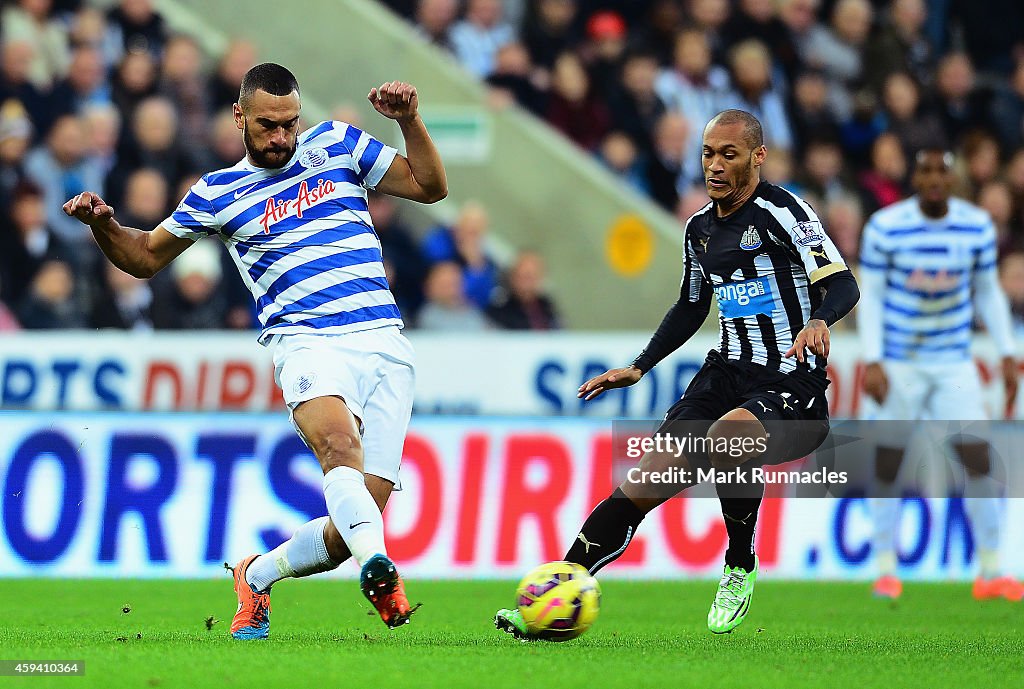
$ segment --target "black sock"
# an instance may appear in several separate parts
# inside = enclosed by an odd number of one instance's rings
[[[594,575],[604,566],[612,562],[623,554],[645,515],[618,487],[610,497],[598,504],[588,517],[565,557],[566,561],[577,563],[587,568]]]
[[[753,570],[755,562],[754,555],[754,537],[759,508],[763,495],[763,487],[748,486],[745,490],[722,490],[726,486],[718,486],[722,511],[729,539],[728,547],[725,556],[725,564],[729,567],[740,567],[748,572]]]

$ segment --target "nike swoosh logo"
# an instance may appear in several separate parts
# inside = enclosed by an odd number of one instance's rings
[[[353,529],[361,525],[371,523],[368,521],[362,521],[352,524],[350,524],[348,528]]]
[[[555,609],[563,604],[562,598],[556,597],[551,600],[548,603],[537,618],[535,619],[540,620],[544,620],[546,616],[551,610]]]
[[[240,190],[239,190],[234,193],[235,201],[259,184],[255,183],[245,188]]]

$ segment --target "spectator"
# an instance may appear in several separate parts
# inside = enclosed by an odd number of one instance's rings
[[[23,40],[0,41],[0,102],[5,102],[12,99],[20,102],[28,113],[37,135],[47,132],[55,119],[51,101],[47,92],[32,83],[29,73],[34,54],[34,48],[30,42]]]
[[[136,278],[120,270],[108,261],[101,261],[100,266],[102,273],[98,278],[100,286],[99,298],[94,301],[89,318],[89,327],[96,329],[112,329],[142,331],[149,331],[153,329],[152,316],[151,312],[153,295],[148,281]]]
[[[539,331],[560,329],[559,319],[552,300],[546,295],[543,284],[545,280],[545,269],[542,257],[537,252],[525,251],[519,254],[507,275],[505,287],[497,292],[487,310],[487,315],[498,327],[515,330],[532,330]]]
[[[579,59],[574,53],[568,52],[558,57],[553,71],[552,88],[547,107],[546,118],[549,123],[582,148],[594,151],[610,127],[610,117],[606,105],[592,93],[588,76]]]
[[[139,103],[157,93],[158,87],[158,66],[151,54],[145,51],[133,51],[126,54],[119,64],[112,82],[112,100],[125,117],[131,117]]]
[[[515,41],[506,44],[498,50],[495,68],[485,81],[497,92],[502,93],[507,100],[517,102],[538,117],[542,117],[546,106],[546,96],[542,89],[537,86],[533,66],[530,61],[530,56],[523,44]]]
[[[617,89],[626,47],[626,26],[621,16],[614,11],[604,10],[593,14],[588,20],[586,26],[586,40],[578,51],[583,57],[594,93],[599,98],[605,99]]]
[[[925,147],[935,145],[944,146],[948,145],[942,123],[935,113],[924,107],[921,103],[919,87],[906,72],[894,72],[885,79],[882,91],[885,130],[894,134],[900,141],[908,155],[913,156]]]
[[[765,144],[773,149],[791,150],[793,146],[793,136],[782,97],[772,82],[771,56],[767,48],[757,40],[748,40],[733,47],[730,52],[730,65],[732,88],[724,97],[721,109],[733,108],[742,109],[755,115],[763,126]]]
[[[897,72],[905,72],[919,83],[929,84],[934,68],[934,51],[924,32],[924,26],[927,19],[927,10],[924,0],[893,0],[883,21],[882,28],[865,44],[864,73],[866,84],[878,94],[888,76]]]
[[[217,113],[209,125],[209,137],[208,168],[216,170],[234,166],[246,156],[244,145],[238,133],[237,126],[232,111],[227,108]]]
[[[797,75],[809,67],[806,57],[808,46],[811,42],[811,37],[821,30],[817,15],[820,0],[778,0],[778,14],[788,38],[788,45],[792,46],[794,53],[789,55],[779,54],[777,57],[790,83],[795,79]]]
[[[674,42],[677,34],[683,27],[686,18],[682,10],[681,3],[671,0],[654,0],[649,2],[645,22],[633,33],[632,43],[654,53],[660,65],[670,64],[673,58]],[[691,13],[705,12],[701,16],[707,19],[709,25],[697,27],[717,42],[721,25],[728,16],[727,0],[692,0],[690,7]],[[693,14],[694,21],[698,23],[697,14]],[[725,13],[721,14],[723,6]]]
[[[1013,210],[1014,225],[1024,231],[1024,147],[1013,152],[1005,168],[1004,176],[1013,199]]]
[[[0,14],[0,22],[3,28],[0,37],[3,42],[14,41],[25,41],[32,46],[32,56],[27,73],[29,81],[41,90],[46,91],[67,74],[70,60],[67,34],[59,22],[51,16],[52,4],[51,0],[18,0],[15,4],[7,5]]]
[[[67,91],[66,99],[77,113],[81,114],[86,107],[97,105],[109,105],[112,101],[112,88],[108,78],[107,70],[102,53],[98,48],[87,45],[75,47],[71,54],[71,65],[63,86]]]
[[[884,133],[877,138],[872,146],[871,167],[860,175],[860,185],[863,191],[865,211],[868,215],[905,197],[905,183],[908,167],[907,157],[897,136],[891,133]]]
[[[828,84],[820,70],[807,70],[797,75],[792,91],[792,113],[791,120],[794,137],[795,153],[801,154],[810,139],[828,139],[837,140],[840,135],[839,122],[830,108],[828,97]],[[773,157],[777,151],[772,150]]]
[[[22,182],[26,180],[25,160],[32,134],[32,124],[23,105],[17,100],[11,99],[0,103],[0,218],[8,207],[13,190]]]
[[[967,187],[967,195],[970,199],[975,200],[980,189],[985,185],[995,180],[1000,175],[1000,149],[998,141],[983,130],[975,130],[967,134],[963,139],[962,158],[964,162]]]
[[[196,169],[197,165],[180,143],[177,114],[172,103],[164,97],[155,96],[139,104],[132,119],[130,136],[126,137],[119,151],[117,164],[108,177],[107,184],[110,201],[116,206],[120,203],[127,177],[136,169],[142,167],[152,168],[160,173],[169,187],[174,184],[183,176]]]
[[[430,43],[449,52],[454,51],[450,39],[450,31],[458,16],[458,0],[419,0],[415,11],[416,29],[420,36]]]
[[[793,60],[797,53],[797,49],[787,28],[776,13],[775,0],[739,0],[736,10],[723,27],[723,37],[726,50],[749,40],[756,40],[768,48],[772,57],[772,63],[782,65]],[[782,68],[772,77],[777,81],[793,75]]]
[[[866,0],[839,0],[833,9],[831,27],[816,25],[810,29],[804,47],[805,58],[810,66],[822,69],[830,82],[830,99],[833,110],[841,122],[852,114],[853,106],[850,90],[862,75],[863,66],[862,59],[864,45],[869,35],[873,14],[872,5]]]
[[[179,34],[172,37],[167,42],[162,61],[162,76],[159,83],[159,93],[173,102],[180,117],[180,129],[184,136],[185,145],[193,158],[200,157],[209,140],[208,124],[210,116],[208,79],[203,71],[201,50],[195,40],[187,36]]]
[[[242,79],[247,71],[257,63],[258,55],[256,48],[251,42],[243,39],[234,39],[228,46],[224,54],[219,60],[216,71],[210,82],[210,91],[209,104],[212,111],[217,111],[225,108],[229,109],[238,99]]]
[[[575,29],[574,21],[578,10],[577,0],[536,0],[531,2],[524,21],[522,39],[531,56],[533,63],[546,70],[552,69],[558,56],[565,52],[574,48],[579,39]]]
[[[74,290],[75,283],[72,269],[67,262],[59,260],[48,260],[43,263],[33,278],[27,294],[21,301],[17,310],[18,320],[25,329],[58,329],[81,328],[86,325],[84,313],[75,297]]]
[[[107,15],[108,25],[112,41],[121,48],[124,53],[143,51],[149,53],[154,60],[159,59],[163,51],[166,31],[163,18],[154,8],[152,0],[121,0],[118,5],[110,9]]]
[[[85,107],[80,115],[87,133],[86,154],[96,160],[105,179],[116,163],[117,148],[121,133],[121,119],[119,111],[111,104],[104,105],[92,105]]]
[[[222,277],[221,250],[213,240],[198,241],[170,265],[171,281],[155,284],[152,311],[153,326],[157,329],[186,330],[199,330],[220,329],[224,327],[227,308],[227,301],[219,287]]]
[[[804,173],[800,181],[800,195],[806,197],[812,195],[827,202],[847,194],[847,186],[843,177],[843,162],[842,151],[837,141],[826,139],[819,139],[810,141],[806,147],[802,161]]]
[[[999,251],[1000,256],[1014,251],[1024,250],[1021,241],[1021,233],[1014,227],[1013,206],[1013,198],[1009,187],[1005,182],[998,180],[992,180],[980,188],[977,197],[977,204],[989,213],[995,226]]]
[[[426,300],[418,315],[417,325],[420,329],[444,331],[480,331],[488,328],[488,323],[479,307],[466,299],[463,272],[459,265],[452,261],[443,261],[434,265],[429,271],[425,285]]]
[[[648,157],[653,151],[653,136],[656,124],[666,112],[666,107],[654,88],[658,73],[658,67],[654,54],[636,52],[626,58],[622,68],[621,82],[611,95],[609,100],[612,126],[626,134],[639,148],[640,153]]]
[[[835,244],[842,256],[847,257],[851,264],[859,255],[859,242],[864,222],[864,217],[861,204],[855,196],[847,193],[834,197],[831,202],[827,203],[824,215],[825,225],[829,236]]]
[[[10,210],[10,223],[5,225],[0,233],[0,281],[3,293],[11,304],[17,304],[25,297],[30,284],[44,263],[52,260],[69,261],[73,254],[72,249],[58,238],[47,225],[46,211],[42,189],[29,182],[23,182],[12,192]]]
[[[653,200],[669,212],[674,212],[679,202],[679,191],[682,180],[683,164],[682,158],[691,126],[681,114],[669,112],[663,115],[654,126],[654,150],[648,156],[644,175],[647,181],[649,193]]]
[[[771,152],[766,158],[761,168],[761,176],[764,180],[790,190],[797,187],[794,180],[794,160],[791,153],[783,150]]]
[[[68,30],[70,47],[91,47],[99,50],[103,59],[104,68],[108,71],[121,61],[124,52],[120,37],[112,34],[108,29],[106,15],[99,8],[87,6],[77,10],[71,18]]]
[[[496,263],[488,254],[485,243],[489,222],[489,217],[485,209],[477,203],[469,202],[464,205],[451,228],[441,227],[428,234],[424,241],[423,252],[427,262],[454,261],[462,267],[466,294],[469,300],[480,308],[485,308],[497,283],[499,271]]]
[[[86,150],[87,133],[80,118],[73,115],[64,115],[58,119],[47,136],[46,144],[30,152],[26,158],[25,169],[28,176],[36,185],[43,189],[48,225],[60,239],[76,247],[92,244],[92,237],[86,226],[63,213],[62,206],[64,202],[87,189],[102,194],[104,189],[101,163]]]
[[[1015,333],[1018,339],[1024,338],[1024,252],[1014,252],[1006,256],[1000,261],[999,270],[1001,285],[1009,300]]]
[[[1024,36],[1021,31],[1024,21],[1024,5],[1018,0],[951,0],[949,18],[962,38],[968,52],[978,60],[978,67],[984,71],[996,73],[1003,77],[1008,76],[1013,66],[1013,58],[1024,50]]]
[[[968,54],[955,52],[945,56],[939,63],[936,78],[936,98],[934,106],[943,124],[947,141],[957,148],[962,142],[962,138],[969,130],[988,127],[988,111],[990,95],[988,91],[977,87],[975,71]]]
[[[612,131],[605,138],[600,145],[597,155],[598,160],[615,176],[622,185],[643,194],[648,193],[648,186],[643,174],[643,168],[636,145],[630,137],[621,131]]]
[[[999,86],[992,103],[992,117],[995,130],[1002,142],[1009,148],[1018,148],[1024,145],[1024,55],[1016,61],[1016,66],[1009,81]]]
[[[413,238],[412,232],[402,221],[399,215],[397,204],[393,197],[371,191],[368,195],[368,210],[373,222],[373,226],[380,242],[383,256],[391,265],[389,284],[393,293],[406,307],[402,314],[412,317],[423,303],[422,284],[427,272],[427,262]]]
[[[465,68],[478,78],[484,78],[493,71],[498,49],[503,45],[515,40],[515,31],[511,25],[503,21],[501,0],[468,0],[465,18],[452,27],[449,38],[453,46],[456,57]]]
[[[700,156],[703,132],[701,127],[719,111],[722,98],[729,85],[729,76],[725,69],[712,63],[712,52],[707,36],[699,30],[687,29],[680,32],[675,39],[673,68],[662,70],[655,82],[656,91],[669,110],[680,114],[691,124],[688,141],[683,154],[683,185],[702,183],[703,175]]]
[[[169,214],[169,188],[165,179],[156,169],[141,167],[131,172],[126,181],[124,199],[118,212],[121,222],[129,227],[144,228],[153,228],[160,224]]]

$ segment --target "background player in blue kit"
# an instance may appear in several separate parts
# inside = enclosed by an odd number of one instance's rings
[[[266,63],[253,67],[244,77],[233,112],[247,155],[235,166],[202,176],[168,219],[151,232],[121,226],[110,207],[95,193],[83,192],[64,204],[64,212],[89,225],[101,249],[118,268],[138,277],[151,277],[199,239],[215,234],[226,246],[255,300],[262,331],[258,341],[274,349],[275,373],[298,433],[314,452],[324,472],[323,486],[329,516],[306,523],[273,552],[245,557],[233,568],[239,604],[230,632],[238,639],[266,638],[269,632],[270,586],[280,578],[304,576],[333,569],[352,555],[361,567],[360,587],[390,628],[408,622],[411,612],[400,576],[385,549],[382,512],[392,490],[400,485],[398,471],[412,406],[414,363],[412,347],[400,331],[404,324],[385,278],[380,246],[367,209],[366,188],[425,203],[434,203],[448,194],[444,167],[419,115],[417,89],[403,82],[389,82],[371,90],[367,97],[378,113],[399,123],[408,157],[347,123],[326,120],[300,134],[300,92],[295,76],[281,65]]]
[[[871,417],[880,421],[957,420],[966,422],[988,420],[978,373],[970,354],[971,330],[975,314],[981,315],[1000,354],[1007,409],[1012,409],[1017,389],[1017,362],[1008,301],[999,284],[996,265],[996,229],[987,211],[951,194],[955,179],[952,153],[940,148],[925,148],[917,154],[912,180],[917,195],[875,212],[864,229],[861,257],[862,300],[858,318],[866,366],[863,389],[881,406]],[[998,559],[1000,524],[999,487],[992,476],[989,447],[978,439],[954,438],[954,448],[965,469],[965,504],[977,548],[980,570],[972,591],[976,599],[1004,598],[1016,601],[1024,600],[1024,585],[1011,577],[1001,575]],[[897,599],[903,590],[896,572],[896,537],[901,497],[896,482],[909,432],[884,424],[876,457],[877,494],[872,503],[875,524],[874,549],[880,576],[873,587],[876,597]]]

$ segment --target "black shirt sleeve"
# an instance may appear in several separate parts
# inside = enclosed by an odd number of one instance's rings
[[[821,279],[817,284],[825,289],[825,294],[820,305],[810,318],[824,320],[829,327],[840,320],[853,309],[860,297],[859,289],[852,271],[844,270]]]
[[[683,285],[679,300],[670,308],[645,349],[632,363],[636,367],[645,374],[658,363],[681,346],[697,332],[705,320],[710,310],[711,292],[705,285],[700,285],[700,294],[696,303],[689,300],[685,283]]]

